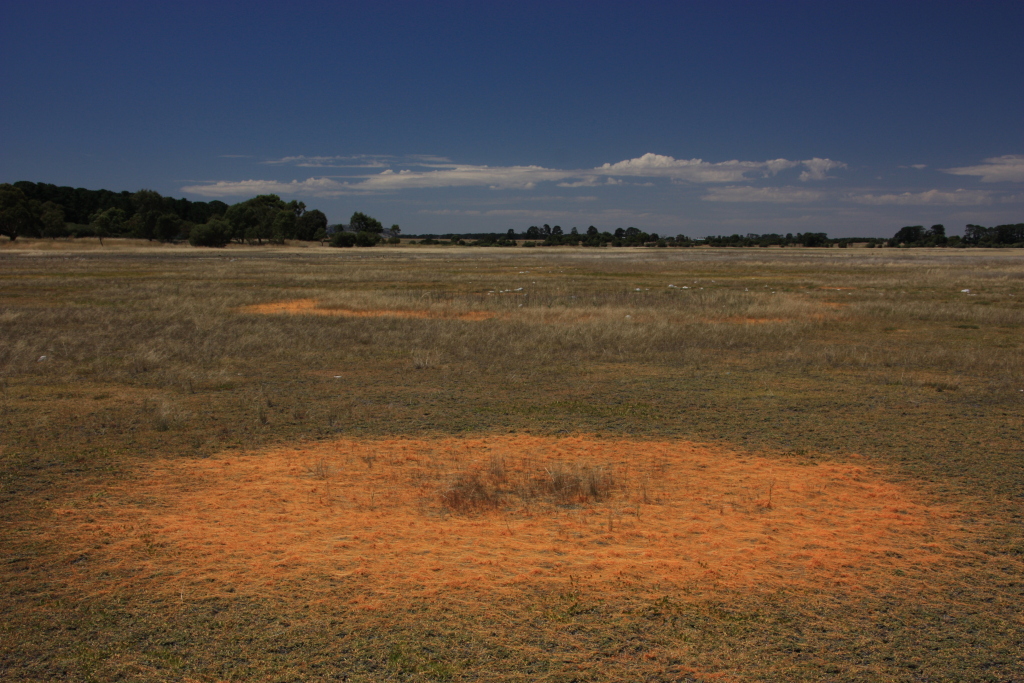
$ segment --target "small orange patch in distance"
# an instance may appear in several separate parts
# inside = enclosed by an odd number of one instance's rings
[[[497,314],[487,311],[450,311],[399,309],[390,310],[386,309],[359,310],[335,308],[319,308],[316,299],[299,299],[247,306],[240,309],[244,312],[260,314],[301,314],[348,317],[380,317],[413,318],[454,319],[478,321],[493,318]]]
[[[917,502],[912,492],[854,464],[810,464],[741,455],[688,442],[498,436],[482,438],[349,440],[191,461],[163,461],[148,466],[138,478],[59,511],[53,539],[74,539],[68,557],[89,559],[68,565],[74,581],[91,592],[142,590],[196,596],[218,594],[291,595],[318,585],[349,586],[353,607],[370,610],[405,597],[460,596],[465,599],[547,586],[589,585],[605,594],[664,595],[666,590],[771,590],[778,586],[890,590],[900,570],[929,568],[954,555],[953,512]]]

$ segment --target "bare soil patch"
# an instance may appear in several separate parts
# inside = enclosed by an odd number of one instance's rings
[[[320,307],[316,299],[300,299],[287,301],[262,304],[244,307],[242,312],[262,314],[296,314],[368,318],[390,317],[395,318],[423,318],[472,320],[473,321],[485,320],[495,317],[497,313],[486,311],[419,310],[409,309],[383,309],[361,310]]]
[[[688,442],[497,436],[471,439],[344,440],[247,454],[229,453],[205,460],[156,462],[129,483],[91,492],[59,511],[54,539],[68,539],[69,580],[92,594],[169,592],[184,599],[233,594],[294,595],[298,581],[357,582],[351,605],[371,609],[404,597],[429,598],[458,591],[467,601],[488,594],[578,583],[599,586],[603,595],[764,590],[781,587],[889,590],[904,570],[935,569],[956,555],[955,512],[922,503],[909,489],[884,481],[868,467],[855,464],[802,464],[787,460],[746,456]]]

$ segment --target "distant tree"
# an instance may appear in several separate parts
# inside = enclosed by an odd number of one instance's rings
[[[157,217],[155,224],[155,232],[154,237],[159,240],[165,242],[171,242],[176,240],[182,229],[183,225],[183,221],[174,213],[166,213]]]
[[[325,226],[324,228],[319,228],[314,235],[313,239],[320,242],[322,247],[328,236],[328,234]]]
[[[378,233],[363,230],[355,234],[355,245],[358,247],[371,247],[376,245],[382,239]]]
[[[93,229],[94,233],[99,239],[101,246],[103,238],[112,235],[120,234],[126,221],[125,212],[119,208],[112,207],[105,210],[96,212],[90,219],[90,225]]]
[[[67,235],[65,216],[62,207],[50,201],[43,203],[43,211],[40,217],[43,237],[54,239],[58,237],[63,237]]]
[[[806,247],[823,247],[828,246],[829,242],[828,237],[826,233],[800,233],[797,236],[801,244]]]
[[[401,227],[397,224],[393,224],[390,229],[391,237],[395,237],[399,236],[401,232]]]
[[[323,230],[325,235],[328,222],[326,215],[322,211],[314,210],[305,211],[301,216],[296,219],[294,238],[307,241],[316,240],[318,231]]]
[[[356,233],[365,232],[380,235],[384,229],[382,223],[378,220],[360,212],[354,212],[350,220],[349,230]]]
[[[132,224],[132,230],[135,237],[151,240],[157,238],[157,219],[165,213],[163,209],[163,198],[154,190],[142,189],[132,194],[132,202],[135,208]]]
[[[571,230],[570,234],[575,236],[579,235],[578,228],[574,226]]]
[[[271,226],[271,234],[270,241],[277,244],[284,244],[286,239],[294,237],[296,232],[297,220],[294,210],[287,208],[277,212],[272,221]]]
[[[918,225],[916,226],[906,226],[900,229],[889,242],[890,246],[898,246],[901,244],[906,244],[910,245],[921,241],[924,236],[924,230],[923,226]]]
[[[549,236],[552,234],[552,230],[549,224],[543,224],[541,232],[543,236]]]
[[[207,223],[194,226],[190,231],[189,242],[192,246],[201,247],[224,247],[230,242],[233,231],[231,223],[223,218],[215,217],[210,219]]]
[[[615,238],[620,239],[625,236],[625,230],[620,227],[615,230],[614,233]]]
[[[563,235],[563,231],[561,227],[562,226],[556,225],[551,230],[551,234],[559,236]]]
[[[31,228],[35,220],[31,207],[30,201],[22,190],[8,183],[0,184],[0,234],[8,236],[12,242],[20,235]]]
[[[356,243],[356,235],[350,232],[338,230],[331,236],[330,243],[330,247],[354,247]]]
[[[540,228],[536,226],[530,226],[526,233],[526,238],[531,240],[535,239],[539,239],[542,235]]]
[[[516,235],[515,230],[510,228],[507,232],[506,235],[506,239],[510,241],[516,239]]]
[[[587,228],[587,232],[586,234],[591,237],[597,236],[599,233],[596,227],[592,225]]]

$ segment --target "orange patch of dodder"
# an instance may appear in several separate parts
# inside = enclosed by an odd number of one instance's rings
[[[688,442],[498,436],[482,438],[347,440],[191,461],[163,461],[150,465],[135,481],[83,497],[78,505],[61,510],[55,538],[71,539],[72,581],[96,593],[143,590],[195,597],[225,593],[284,595],[321,585],[347,585],[350,604],[370,609],[404,597],[459,596],[469,601],[491,593],[584,583],[611,595],[617,592],[663,595],[665,591],[770,590],[779,587],[885,589],[903,569],[926,569],[953,553],[952,512],[918,502],[909,490],[883,480],[862,465],[838,463],[810,464],[737,454]]]
[[[305,314],[329,316],[354,317],[432,318],[470,320],[476,321],[489,319],[495,317],[496,313],[485,311],[418,310],[410,309],[382,309],[362,310],[319,307],[316,299],[299,299],[294,300],[261,304],[243,307],[242,312],[261,314]]]

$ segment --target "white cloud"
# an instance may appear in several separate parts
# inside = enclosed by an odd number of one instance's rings
[[[745,203],[759,202],[768,203],[807,203],[821,200],[826,195],[819,191],[795,187],[770,187],[729,186],[711,189],[702,199],[706,201]]]
[[[562,180],[572,176],[574,172],[534,166],[491,167],[487,166],[457,165],[452,168],[429,171],[418,171],[402,170],[397,173],[390,169],[366,178],[354,185],[360,189],[375,190],[393,190],[419,188],[465,187],[490,187],[496,189],[532,189],[539,182]]]
[[[223,197],[244,196],[249,197],[261,194],[274,194],[292,196],[330,197],[350,193],[352,188],[347,184],[328,178],[310,178],[304,181],[281,182],[268,180],[220,181],[213,183],[183,187],[181,191],[207,197]]]
[[[829,170],[846,167],[846,163],[816,157],[812,159],[802,161],[801,164],[807,169],[800,174],[800,181],[819,180],[823,180],[828,178],[827,173]]]
[[[774,175],[784,170],[802,166],[806,169],[800,176],[803,180],[823,180],[828,170],[846,166],[841,162],[817,158],[804,161],[787,160],[706,162],[700,159],[681,159],[649,153],[639,157],[588,169],[553,169],[535,165],[521,166],[493,166],[455,164],[442,157],[421,155],[416,157],[358,156],[291,156],[265,162],[271,165],[290,165],[302,167],[363,168],[384,168],[379,174],[346,176],[347,183],[325,178],[315,178],[287,183],[266,180],[224,181],[187,187],[182,190],[205,196],[234,196],[248,193],[250,188],[272,188],[258,190],[264,192],[324,196],[360,192],[385,192],[412,189],[463,187],[489,187],[495,189],[534,189],[538,183],[551,182],[563,187],[591,187],[626,184],[623,178],[663,178],[682,183],[716,183],[739,182]],[[402,165],[431,170],[393,169]]]
[[[918,193],[908,192],[896,194],[867,194],[850,196],[849,200],[860,204],[875,205],[974,205],[991,204],[993,200],[992,193],[986,191],[968,190],[959,189],[954,191],[946,191],[934,189]]]
[[[737,182],[745,179],[750,175],[773,175],[782,170],[800,165],[801,162],[779,159],[760,162],[735,160],[713,163],[698,158],[690,159],[676,159],[670,156],[647,153],[640,157],[613,163],[607,163],[589,172],[609,176],[644,177],[666,177],[674,180],[701,183],[728,182]]]
[[[384,156],[371,156],[367,155],[351,156],[313,156],[297,155],[264,161],[263,163],[269,165],[292,165],[298,167],[360,168],[387,168],[391,158]]]
[[[971,166],[943,169],[944,172],[956,175],[980,177],[982,182],[1000,182],[1004,181],[1017,182],[1024,182],[1024,155],[1006,155],[984,159],[982,164]]]

